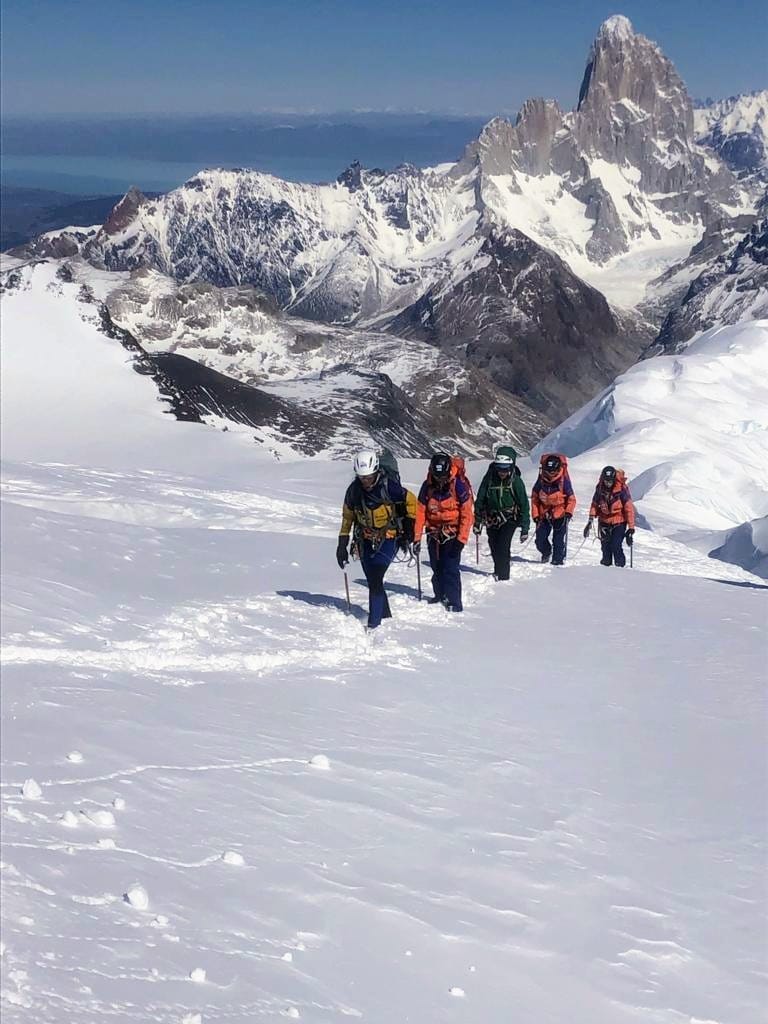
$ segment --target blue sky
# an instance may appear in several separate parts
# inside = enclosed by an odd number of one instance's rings
[[[768,86],[768,6],[764,0],[648,0],[622,3],[580,2],[519,3],[514,0],[380,0],[178,0],[2,0],[3,111],[7,114],[86,113],[208,113],[270,110],[419,109],[464,112],[515,111],[528,95],[551,95],[570,108],[575,102],[589,45],[601,21],[615,12],[628,15],[638,30],[656,40],[677,66],[694,97],[716,97]]]

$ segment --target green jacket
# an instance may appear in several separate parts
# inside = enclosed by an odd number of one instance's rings
[[[487,471],[480,485],[475,501],[475,523],[482,523],[499,515],[510,518],[520,526],[522,533],[528,533],[530,526],[530,510],[528,496],[518,468],[514,466],[510,480],[502,481],[491,465]]]

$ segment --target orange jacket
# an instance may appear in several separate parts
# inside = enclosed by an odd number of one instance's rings
[[[617,470],[615,481],[610,491],[606,490],[599,481],[594,494],[589,513],[590,518],[597,518],[600,524],[607,525],[618,525],[625,522],[628,529],[635,529],[635,511],[625,474],[622,470]]]
[[[474,504],[471,488],[458,474],[457,466],[453,463],[448,489],[444,490],[439,489],[430,474],[422,485],[418,497],[414,533],[414,541],[420,541],[425,529],[428,533],[440,533],[446,536],[454,536],[463,544],[467,544],[474,520]]]
[[[546,474],[543,468],[545,460],[550,457],[550,452],[541,456],[539,477],[533,486],[531,497],[531,515],[535,520],[545,518],[560,519],[567,514],[572,516],[576,507],[576,499],[568,472],[566,456],[560,455],[561,467],[554,475]]]

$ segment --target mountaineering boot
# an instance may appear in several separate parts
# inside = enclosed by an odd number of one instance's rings
[[[606,559],[605,557],[601,559],[600,563],[601,565],[610,567],[612,563],[611,559],[610,558]]]
[[[427,603],[431,605],[443,603],[443,598],[438,597],[434,596],[427,599]]]
[[[551,555],[549,554],[542,554],[541,557],[541,563],[548,563],[550,559]]]

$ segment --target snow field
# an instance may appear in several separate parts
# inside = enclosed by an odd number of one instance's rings
[[[4,1021],[91,1024],[104,1021],[226,1022],[268,1019],[465,1022],[509,1020],[587,1024],[757,1023],[764,1009],[765,588],[753,576],[649,530],[638,531],[634,570],[602,569],[594,540],[581,543],[585,506],[606,448],[573,461],[579,506],[565,569],[540,565],[532,543],[515,546],[511,583],[495,584],[483,539],[479,566],[471,542],[464,559],[465,615],[454,616],[415,600],[415,568],[397,563],[387,578],[395,619],[367,636],[360,566],[351,565],[352,615],[344,614],[344,587],[333,556],[348,465],[274,460],[240,434],[175,422],[161,413],[153,385],[127,368],[122,350],[88,324],[63,326],[53,279],[49,298],[17,311],[41,324],[37,346],[4,346],[3,650],[2,813],[3,954],[0,990]],[[416,487],[425,464],[403,463],[404,479]]]
[[[571,562],[563,571],[539,564],[532,543],[514,546],[513,581],[495,585],[483,539],[479,567],[471,544],[464,557],[465,616],[415,602],[415,569],[397,564],[388,578],[395,619],[368,637],[361,626],[365,596],[358,565],[350,566],[354,615],[343,615],[343,583],[333,561],[337,501],[348,475],[344,466],[304,463],[272,467],[269,490],[313,496],[323,529],[284,533],[285,509],[270,531],[252,529],[250,508],[214,531],[192,515],[187,526],[145,524],[129,511],[136,477],[28,467],[38,485],[31,506],[18,485],[5,504],[7,626],[4,755],[5,1013],[13,1020],[158,1019],[249,1020],[297,1012],[303,1020],[490,1020],[503,1018],[513,997],[522,1019],[592,1021],[759,1020],[760,838],[764,820],[759,786],[761,621],[766,599],[749,575],[641,530],[637,571],[596,567],[596,544],[571,531]],[[230,488],[178,479],[173,501],[215,513]],[[78,485],[68,512],[61,512],[62,474]],[[42,798],[24,801],[20,789],[27,777],[37,779]],[[114,817],[110,840],[98,837],[101,814]],[[157,475],[159,524],[169,476]],[[94,519],[93,493],[115,492]],[[415,484],[422,466],[408,462],[403,474]],[[69,810],[78,823],[70,833],[59,819]],[[45,511],[47,471],[53,508]],[[604,646],[615,652],[601,672]]]

